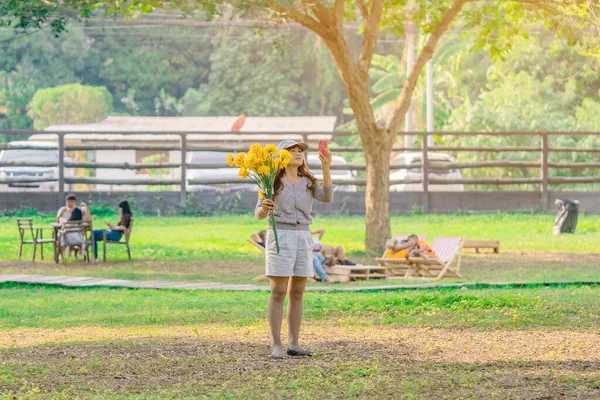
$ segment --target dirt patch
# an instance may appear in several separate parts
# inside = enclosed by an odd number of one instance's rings
[[[305,387],[293,398],[434,398],[595,399],[600,398],[600,337],[598,333],[587,331],[552,331],[532,330],[511,332],[437,329],[337,327],[320,324],[307,324],[303,329],[303,342],[316,352],[312,358],[288,358],[279,362],[269,359],[267,325],[239,328],[216,325],[185,327],[72,328],[61,330],[16,330],[1,333],[0,340],[3,346],[10,345],[0,353],[4,371],[10,371],[15,382],[0,378],[0,392],[16,393],[24,387],[44,393],[83,395],[112,393],[124,395],[157,394],[173,397],[206,397],[261,398],[267,397],[290,398],[290,388]]]
[[[316,323],[307,323],[303,328],[303,338],[306,344],[311,346],[324,356],[330,352],[356,355],[358,349],[367,349],[367,354],[384,356],[389,353],[398,357],[404,354],[411,360],[443,362],[459,362],[480,363],[494,361],[520,360],[527,361],[547,360],[560,361],[575,360],[600,361],[600,333],[593,331],[533,330],[507,331],[487,331],[427,328],[358,327],[342,326],[332,326]],[[123,328],[89,327],[61,329],[23,329],[0,332],[0,348],[22,348],[25,352],[18,351],[14,354],[25,354],[28,347],[69,342],[75,342],[79,345],[117,340],[122,341],[146,341],[156,339],[162,341],[196,341],[221,345],[224,351],[240,344],[246,346],[252,344],[261,348],[261,343],[268,343],[269,338],[266,324],[239,328],[220,325],[165,327],[129,327]]]

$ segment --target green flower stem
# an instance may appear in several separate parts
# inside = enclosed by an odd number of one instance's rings
[[[278,236],[276,228],[276,221],[273,212],[271,214],[271,219],[273,230],[275,241],[277,253],[280,253],[280,247],[278,241]]]

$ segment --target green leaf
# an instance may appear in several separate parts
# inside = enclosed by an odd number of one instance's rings
[[[376,110],[387,104],[395,102],[399,97],[402,91],[401,89],[395,89],[383,93],[372,100],[371,104],[374,110]]]

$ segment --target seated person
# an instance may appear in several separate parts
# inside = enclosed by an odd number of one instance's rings
[[[408,257],[411,250],[417,246],[419,240],[416,235],[409,235],[406,240],[399,241],[396,239],[386,242],[386,248],[385,257],[392,259],[397,259],[404,258]]]
[[[82,219],[83,221],[92,222],[93,219],[90,211],[86,204],[87,203],[81,202],[80,206],[78,207],[81,209],[82,215]]]
[[[339,282],[334,280],[330,277],[328,275],[325,271],[323,266],[324,258],[320,252],[313,252],[313,266],[314,270],[320,279],[322,281],[330,284]]]
[[[343,247],[341,246],[334,247],[321,244],[319,238],[313,238],[314,245],[313,248],[313,252],[320,252],[324,259],[323,264],[329,266],[333,266],[338,264],[345,265],[357,265],[351,261],[346,259]]]
[[[106,222],[106,224],[110,230],[106,234],[106,239],[109,241],[120,241],[123,235],[130,227],[132,216],[132,212],[129,204],[125,199],[118,204],[119,212],[121,217],[116,226]],[[103,241],[104,239],[104,230],[93,230],[94,252],[94,262],[98,262],[98,242]]]
[[[410,252],[409,256],[412,257],[431,258],[435,258],[437,255],[425,241],[421,240],[419,240],[416,247],[413,248]]]
[[[59,243],[60,241],[59,255],[64,257],[64,255],[69,256],[74,247],[83,246],[85,241],[81,232],[65,232],[65,224],[70,221],[82,221],[82,214],[81,210],[76,206],[72,211],[69,220],[64,222],[62,228],[59,232]],[[82,253],[84,253],[86,249],[82,248]]]
[[[399,241],[395,239],[386,243],[386,249],[385,256],[391,259],[395,259],[411,257],[416,257],[431,258],[436,257],[436,254],[425,241],[419,239],[415,234],[408,236],[406,240]]]
[[[63,223],[69,220],[73,211],[76,207],[76,196],[72,194],[66,195],[66,205],[62,207],[58,210],[55,222]]]

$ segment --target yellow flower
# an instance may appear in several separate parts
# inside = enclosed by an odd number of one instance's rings
[[[227,161],[227,162],[229,166],[233,166],[233,156],[232,154],[228,154]]]
[[[255,143],[250,147],[249,154],[254,154],[259,157],[262,157],[263,151],[262,147],[259,143]]]
[[[271,170],[269,166],[263,165],[264,166],[260,166],[257,171],[260,174],[269,175],[271,172]]]
[[[282,158],[288,159],[288,161],[292,159],[293,158],[292,154],[288,151],[284,149],[280,151],[279,151],[278,155],[280,156],[278,157],[284,157]]]
[[[249,153],[245,158],[244,163],[244,165],[245,167],[251,169],[254,165],[254,164],[256,157],[254,153],[250,152]]]
[[[241,178],[245,179],[245,178],[249,177],[249,173],[247,169],[246,168],[242,166],[238,172],[238,176]]]
[[[244,163],[245,153],[238,153],[234,159],[233,160],[233,164],[237,167],[241,167]]]
[[[278,157],[272,161],[275,169],[278,170],[286,167],[291,159],[292,159],[292,156],[290,152],[286,150],[282,150],[278,152]]]
[[[260,199],[265,199],[265,195],[264,192],[260,191],[259,190],[258,195]]]
[[[277,146],[272,144],[268,145],[267,145],[263,148],[263,152],[265,159],[269,156],[273,157],[272,156],[277,152]]]

